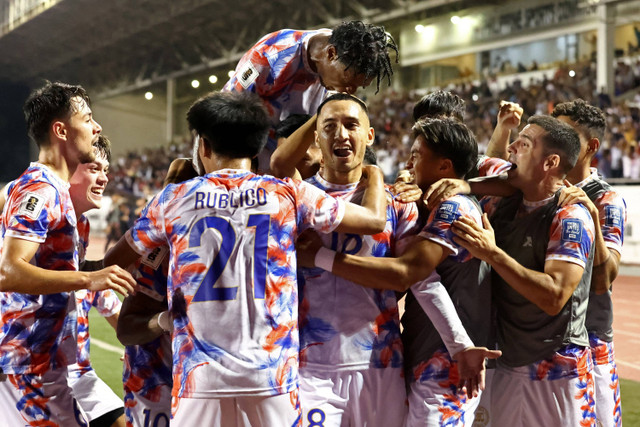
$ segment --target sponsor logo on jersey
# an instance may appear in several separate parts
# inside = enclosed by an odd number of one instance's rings
[[[523,247],[532,247],[532,237],[530,236],[526,236],[525,240],[522,246]]]
[[[581,221],[576,219],[563,219],[562,222],[562,240],[566,242],[574,242],[579,243],[582,239],[582,231],[583,227]]]
[[[19,215],[24,215],[34,220],[38,218],[44,206],[45,202],[43,197],[37,194],[33,193],[27,193],[23,201],[19,210]]]
[[[257,70],[253,64],[248,60],[237,73],[238,80],[244,89],[247,89],[251,84],[255,82],[259,74]]]
[[[621,208],[617,206],[605,206],[605,225],[611,227],[615,227],[619,228],[622,227],[622,223],[623,219],[622,217],[623,213]]]
[[[451,201],[444,201],[439,207],[435,215],[435,220],[442,221],[448,223],[452,223],[456,218],[456,213],[459,207],[459,203]]]

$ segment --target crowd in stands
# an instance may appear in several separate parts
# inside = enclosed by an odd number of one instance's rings
[[[500,89],[492,78],[475,82],[470,80],[442,88],[460,95],[466,102],[465,121],[475,133],[482,154],[485,150],[495,126],[500,100],[506,100],[520,104],[524,110],[522,124],[533,114],[550,114],[555,104],[581,98],[603,109],[607,118],[607,134],[596,160],[598,168],[606,178],[619,178],[640,179],[640,148],[638,144],[640,133],[640,93],[630,100],[615,103],[609,95],[599,92],[596,86],[596,62],[586,62],[559,67],[539,81],[516,81]],[[177,157],[191,157],[191,141],[186,136],[180,143],[144,149],[143,152],[131,152],[112,163],[109,188],[111,193],[123,196],[113,206],[114,212],[120,212],[120,219],[129,212],[132,220],[136,218],[143,203],[159,191],[170,162]],[[403,168],[410,150],[409,134],[413,123],[411,114],[413,105],[425,92],[419,90],[403,92],[388,90],[368,99],[371,122],[376,132],[374,147],[379,163],[388,181],[392,181],[399,169]],[[620,94],[640,87],[640,57],[627,62],[621,61],[615,66],[615,93]],[[129,208],[120,210],[123,203],[127,204]]]

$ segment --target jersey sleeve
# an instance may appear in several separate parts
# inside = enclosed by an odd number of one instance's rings
[[[482,156],[478,160],[477,167],[479,176],[483,177],[490,176],[499,175],[506,172],[511,168],[512,164],[504,159],[492,157]]]
[[[312,228],[322,233],[330,233],[340,224],[344,216],[346,206],[343,200],[332,197],[323,191],[304,181],[295,181],[287,179],[287,181],[293,184],[296,188],[297,223],[300,231],[301,232],[308,228]]]
[[[459,196],[455,196],[440,203],[436,208],[431,211],[427,223],[419,234],[419,236],[439,244],[452,251],[453,256],[463,255],[460,251],[467,252],[453,240],[454,236],[451,226],[453,222],[462,216],[472,218],[477,224],[482,224],[480,212],[470,200],[465,197]]]
[[[163,202],[170,193],[169,191],[173,186],[169,185],[160,193],[153,198],[143,210],[139,218],[137,219],[132,228],[125,233],[125,238],[131,248],[141,255],[144,255],[161,245],[166,244],[166,235],[164,223],[164,204]]]
[[[583,205],[579,204],[565,206],[557,211],[551,225],[550,234],[545,260],[557,260],[569,262],[585,267],[592,245],[594,237],[594,224],[591,216]]]
[[[104,317],[110,317],[119,313],[122,305],[119,299],[116,294],[113,290],[108,289],[104,290],[95,292],[93,297],[92,306],[96,308],[100,315]]]
[[[416,203],[403,203],[398,201],[393,198],[392,205],[397,215],[397,223],[395,231],[394,241],[399,241],[416,234],[418,225],[419,215],[418,209]]]
[[[153,299],[161,302],[166,299],[167,291],[168,259],[169,250],[167,246],[162,246],[155,249],[151,252],[137,261],[134,276],[137,283],[136,290],[139,291]]]
[[[43,243],[46,239],[48,231],[55,222],[59,221],[62,215],[60,196],[52,185],[42,182],[35,181],[22,186],[18,185],[12,189],[5,209],[6,231],[5,236],[14,237],[39,243]]]
[[[597,198],[594,203],[599,211],[599,220],[603,238],[607,247],[621,253],[624,237],[624,231],[627,219],[627,212],[626,203],[620,194],[614,191],[607,191]]]

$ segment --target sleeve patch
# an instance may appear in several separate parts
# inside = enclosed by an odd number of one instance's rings
[[[259,74],[257,68],[250,62],[252,61],[247,61],[243,66],[237,73],[237,78],[240,83],[244,89],[247,89],[257,78]]]
[[[161,246],[156,248],[147,255],[142,258],[141,262],[155,270],[157,270],[160,265],[168,252],[168,247],[164,246]]]
[[[40,195],[33,193],[27,193],[23,201],[20,206],[18,214],[20,215],[24,215],[34,220],[38,219],[43,208],[45,204],[45,199]]]
[[[623,224],[623,216],[622,209],[617,206],[605,206],[605,225],[611,227],[621,228]]]
[[[455,215],[459,207],[459,203],[452,201],[446,201],[441,203],[435,215],[434,220],[440,221],[448,223],[452,223],[456,219]]]
[[[567,242],[571,242],[580,243],[582,239],[583,226],[581,221],[576,219],[562,219],[562,241]]]

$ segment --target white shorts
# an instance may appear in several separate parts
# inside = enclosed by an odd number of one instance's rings
[[[180,398],[174,397],[172,401],[172,415],[171,426],[182,427],[188,426],[229,427],[299,427],[301,419],[300,405],[298,398],[298,389],[289,393],[273,396],[252,396],[232,397],[215,399],[197,398]]]
[[[56,426],[65,427],[88,427],[88,422],[84,413],[80,408],[72,394],[72,390],[67,382],[67,368],[51,370],[42,375],[24,374],[6,375],[18,393],[20,399],[16,405],[27,425],[40,426],[45,424],[50,427]]]
[[[89,370],[79,377],[75,377],[69,376],[68,380],[75,398],[80,406],[87,416],[88,420],[92,421],[107,413],[119,408],[123,408],[124,403],[103,380],[98,377],[94,370]]]
[[[406,427],[429,427],[434,426],[471,427],[474,421],[475,412],[480,402],[480,396],[470,399],[465,392],[455,392],[456,384],[450,380],[439,381],[435,380],[428,380],[424,381],[411,381],[409,395],[409,414],[407,418]]]
[[[492,383],[495,372],[494,368],[486,369],[485,384],[485,388],[480,397],[479,403],[475,411],[475,415],[473,425],[473,427],[491,427],[491,415],[490,411],[491,401]]]
[[[7,427],[26,426],[28,425],[22,417],[16,406],[21,397],[18,391],[9,381],[6,376],[0,373],[0,427]]]
[[[404,426],[407,410],[405,382],[402,368],[393,368],[354,370],[333,372],[305,367],[300,370],[300,397],[303,413],[303,427],[332,427],[336,426],[399,427]]]
[[[136,393],[130,392],[125,392],[125,416],[128,424],[138,427],[167,427],[170,425],[171,411],[171,387],[166,386],[158,387],[158,392],[154,396],[154,401],[148,399]]]
[[[583,406],[589,406],[588,400],[593,400],[594,390],[592,371],[590,370],[577,377],[564,377],[553,379],[530,379],[530,366],[514,368],[506,367],[498,363],[493,379],[490,411],[493,426],[508,426],[513,427],[524,426],[572,426],[595,425],[595,413],[583,410]]]
[[[606,342],[602,340],[594,333],[589,334],[591,352],[594,363],[594,376],[596,399],[596,417],[599,426],[608,427],[618,427],[622,426],[621,407],[620,388],[615,358],[613,342]]]

